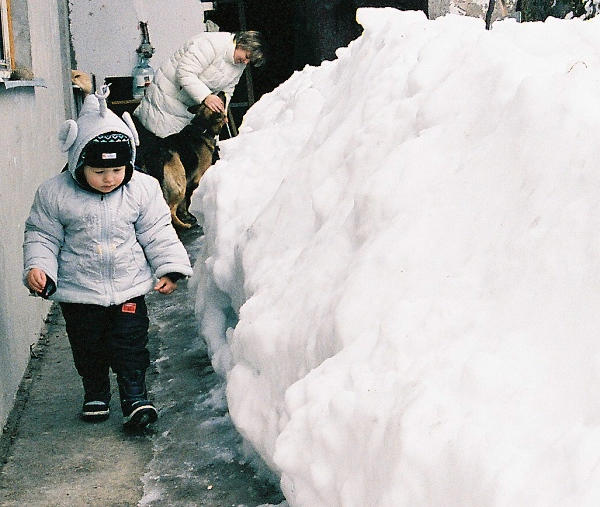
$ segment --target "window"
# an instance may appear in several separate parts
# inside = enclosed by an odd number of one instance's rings
[[[12,51],[12,37],[10,21],[10,0],[0,0],[0,77],[9,77],[13,66]]]

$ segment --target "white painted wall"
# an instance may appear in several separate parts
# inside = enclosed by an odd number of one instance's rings
[[[166,60],[189,38],[204,30],[204,10],[211,8],[213,3],[196,0],[109,0],[69,0],[71,12],[71,27],[73,47],[78,68],[96,74],[97,84],[102,84],[106,76],[130,76],[137,59],[136,49],[141,42],[141,34],[138,28],[138,21],[146,21],[148,25],[150,40],[156,51],[150,62],[155,70]]]
[[[60,171],[67,159],[58,147],[57,137],[58,129],[67,116],[66,109],[70,108],[70,97],[65,97],[64,91],[70,89],[70,80],[65,63],[64,49],[61,45],[58,0],[28,0],[32,56],[32,69],[36,77],[44,78],[48,88],[16,88],[8,90],[0,84],[0,181],[0,229],[2,236],[0,243],[0,427],[3,426],[14,403],[14,397],[28,362],[30,345],[37,342],[50,304],[38,298],[30,297],[21,282],[23,229],[36,188],[44,180]]]

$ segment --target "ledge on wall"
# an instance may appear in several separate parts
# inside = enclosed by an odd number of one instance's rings
[[[4,88],[9,89],[19,87],[42,87],[46,88],[47,86],[45,80],[41,78],[37,78],[29,80],[7,80],[0,78],[0,83],[4,84]]]

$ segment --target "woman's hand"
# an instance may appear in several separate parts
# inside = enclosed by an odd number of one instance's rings
[[[169,294],[173,292],[177,287],[177,283],[172,281],[169,277],[163,275],[158,281],[154,289],[155,290],[162,294]]]
[[[37,293],[41,293],[46,285],[47,279],[46,275],[44,271],[38,268],[31,268],[27,275],[27,283],[30,289]]]
[[[221,99],[217,95],[211,94],[204,99],[204,104],[211,110],[215,112],[225,113],[225,107]]]

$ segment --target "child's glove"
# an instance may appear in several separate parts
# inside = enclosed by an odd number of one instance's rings
[[[44,288],[40,294],[39,294],[42,298],[47,299],[56,291],[56,285],[54,281],[49,277],[47,277],[47,281]]]
[[[36,296],[38,295],[47,300],[56,290],[56,284],[44,271],[37,267],[33,267],[28,272],[26,278],[26,284],[30,291],[30,294]]]
[[[168,277],[173,283],[177,283],[180,279],[185,278],[185,275],[175,272],[170,272],[172,273],[168,273],[165,275],[164,276]]]

